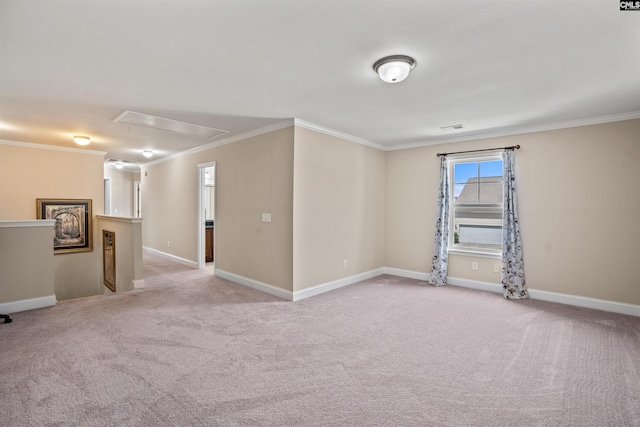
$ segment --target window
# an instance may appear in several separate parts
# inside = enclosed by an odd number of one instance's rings
[[[502,159],[498,154],[486,157],[460,158],[450,160],[450,181],[452,190],[452,196],[450,218],[450,237],[449,248],[454,251],[480,253],[492,255],[500,254],[502,249],[502,228],[503,184]]]

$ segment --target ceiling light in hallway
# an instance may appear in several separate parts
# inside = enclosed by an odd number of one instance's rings
[[[86,136],[76,135],[73,138],[74,142],[80,145],[88,145],[91,141],[90,137]]]

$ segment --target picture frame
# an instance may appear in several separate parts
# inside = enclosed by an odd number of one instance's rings
[[[116,259],[115,232],[106,230],[103,230],[102,236],[103,258],[103,284],[113,292],[116,292]]]
[[[92,199],[51,199],[37,198],[37,219],[51,219],[55,220],[53,242],[54,254],[81,252],[89,252],[93,250],[92,239]]]

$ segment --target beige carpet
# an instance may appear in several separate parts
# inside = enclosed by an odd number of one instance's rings
[[[147,288],[127,293],[59,302],[55,307],[13,314],[14,323],[0,325],[0,424],[4,426],[162,426],[640,426],[640,318],[536,301],[506,301],[496,294],[453,287],[435,288],[414,280],[382,276],[293,304],[145,253]]]

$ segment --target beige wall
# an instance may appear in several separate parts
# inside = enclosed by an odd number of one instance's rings
[[[0,219],[12,220],[17,219],[36,219],[36,198],[92,199],[93,215],[103,213],[103,154],[86,150],[61,151],[45,146],[41,148],[0,144]],[[100,251],[96,249],[97,235],[97,227],[95,219],[92,224],[94,248],[93,252],[58,254],[54,256],[55,293],[58,300],[88,296],[101,293],[100,274]]]
[[[102,255],[103,237],[103,230],[110,231],[115,234],[116,278],[116,292],[126,292],[134,289],[135,283],[144,283],[144,273],[142,253],[142,220],[138,218],[131,218],[107,216],[98,216],[97,219],[100,239],[96,248]],[[109,294],[113,292],[104,285],[104,268],[101,266],[101,280],[103,293]]]
[[[134,217],[133,207],[133,203],[134,196],[133,191],[134,181],[140,181],[140,174],[117,169],[109,165],[104,165],[104,178],[110,178],[111,182],[111,213],[105,213],[108,215]]]
[[[635,163],[640,156],[640,119],[620,122],[394,151],[383,152],[296,126],[143,167],[143,245],[196,262],[197,164],[217,161],[216,268],[290,291],[297,291],[384,266],[426,273],[430,270],[438,173],[437,152],[464,150],[519,144],[523,147],[517,153],[517,169],[527,282],[530,288],[640,305],[640,289],[634,267],[638,260],[635,242],[640,240],[640,197],[636,188],[640,180],[640,170]],[[103,212],[103,156],[89,152],[42,149],[0,144],[0,219],[35,219],[35,198],[92,198],[94,215]],[[54,259],[55,292],[58,300],[102,293],[100,237],[94,220],[94,252],[55,255]],[[491,271],[496,259],[451,255],[449,276],[498,283],[500,275]],[[272,223],[261,223],[261,213],[272,213]],[[471,271],[471,261],[479,262],[479,271]]]
[[[437,152],[498,147],[520,144],[522,148],[516,152],[516,165],[520,215],[527,283],[530,288],[640,305],[640,290],[636,268],[638,260],[636,244],[640,239],[640,193],[637,189],[640,178],[640,167],[636,164],[640,158],[640,119],[611,123],[436,146],[387,152],[386,266],[422,272],[429,272],[432,255],[439,159],[435,156]],[[452,255],[448,276],[499,283],[499,275],[490,271],[496,260]],[[479,271],[471,271],[471,261],[479,261]]]
[[[8,303],[36,298],[49,297],[55,294],[53,267],[54,258],[53,253],[53,220],[46,226],[36,226],[20,224],[12,226],[0,220],[0,307],[4,303]],[[7,314],[4,310],[0,310],[3,314]]]
[[[195,262],[197,255],[197,165],[216,161],[216,268],[287,290],[292,291],[292,274],[293,170],[293,128],[290,127],[192,154],[179,157],[166,162],[142,167],[142,185],[143,241],[144,246]],[[261,213],[272,213],[272,223],[261,223]]]
[[[385,152],[296,126],[295,133],[294,190],[294,291],[300,290],[379,268],[384,266]],[[349,262],[346,269],[343,264],[345,258]]]

